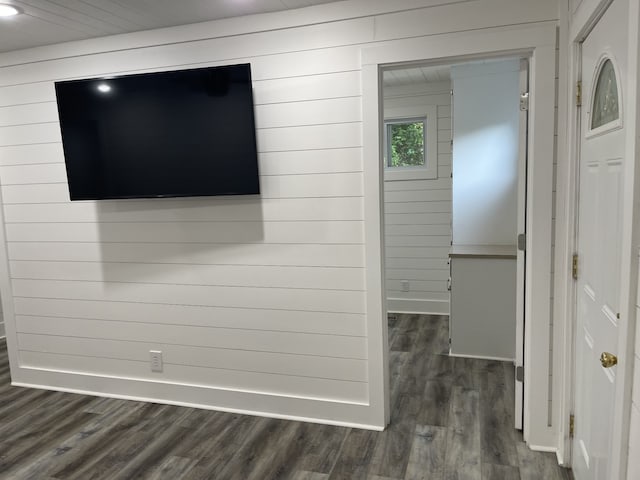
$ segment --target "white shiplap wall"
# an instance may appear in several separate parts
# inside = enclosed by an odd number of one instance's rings
[[[447,288],[447,280],[449,275],[448,254],[451,241],[451,107],[451,81],[415,84],[383,88],[385,118],[414,117],[413,113],[421,107],[437,106],[437,146],[438,178],[421,180],[385,180],[384,190],[387,304],[389,311],[449,314],[449,296]],[[402,292],[401,280],[409,280],[409,292]]]
[[[0,175],[10,278],[11,297],[5,299],[14,382],[44,386],[332,422],[380,426],[383,420],[370,409],[368,342],[365,306],[360,52],[362,46],[404,38],[554,20],[557,15],[555,1],[474,0],[463,4],[449,0],[352,1],[282,15],[274,14],[94,40],[57,47],[0,55]],[[84,202],[69,203],[52,85],[55,80],[250,61],[253,70],[262,197]],[[164,351],[165,371],[161,374],[150,373],[147,354],[151,348]],[[427,214],[446,222],[447,212]]]

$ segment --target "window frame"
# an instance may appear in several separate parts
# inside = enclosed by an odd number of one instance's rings
[[[438,171],[437,167],[438,161],[437,114],[437,105],[428,105],[430,106],[414,107],[403,109],[403,115],[391,115],[385,116],[383,124],[383,153],[382,157],[383,161],[384,177],[384,181],[396,181],[430,179],[438,179]],[[424,122],[424,165],[416,166],[402,166],[394,167],[388,165],[391,145],[389,144],[388,133],[389,125],[401,123],[412,123],[415,122]]]
[[[622,95],[620,71],[619,72],[617,60],[610,50],[605,50],[596,63],[596,67],[592,75],[591,90],[589,98],[589,102],[587,118],[587,123],[585,137],[590,138],[604,134],[614,130],[621,129],[623,126],[624,105]],[[607,61],[611,62],[615,76],[618,98],[618,118],[612,121],[592,129],[592,119],[597,85],[604,65]]]

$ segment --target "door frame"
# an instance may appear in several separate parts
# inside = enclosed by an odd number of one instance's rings
[[[571,439],[569,433],[569,420],[574,408],[575,398],[575,348],[577,300],[576,284],[571,275],[572,256],[577,247],[577,227],[579,180],[579,163],[581,132],[580,109],[576,104],[577,83],[582,79],[581,44],[614,0],[585,0],[571,20],[568,0],[563,0],[560,32],[567,32],[560,38],[560,72],[566,88],[560,95],[565,99],[559,103],[559,124],[567,124],[567,129],[558,135],[558,157],[567,161],[558,163],[557,180],[557,213],[554,318],[565,320],[558,323],[560,333],[554,344],[554,360],[567,366],[554,381],[554,388],[558,389],[561,408],[558,456],[560,463],[572,465]],[[623,175],[625,192],[622,209],[621,296],[621,316],[618,347],[619,369],[615,395],[611,478],[626,478],[633,363],[625,360],[634,356],[635,301],[638,284],[638,255],[637,246],[640,239],[637,222],[633,221],[638,212],[637,204],[640,197],[640,169],[636,168],[635,161],[626,161]],[[638,158],[640,143],[636,141],[640,120],[638,107],[633,112],[630,105],[637,105],[640,84],[637,54],[639,46],[638,23],[640,16],[640,0],[622,0],[629,3],[629,38],[627,78],[619,79],[626,85],[625,98],[625,126],[627,130],[625,152],[626,158]],[[582,103],[590,101],[585,94]],[[577,429],[581,419],[576,419]]]
[[[550,21],[527,26],[500,27],[483,30],[405,39],[362,49],[361,56],[362,77],[364,202],[366,288],[366,306],[369,329],[369,360],[372,368],[369,373],[370,405],[387,425],[389,421],[389,372],[384,271],[382,139],[383,112],[382,105],[382,67],[399,65],[452,63],[490,57],[526,56],[530,58],[530,114],[527,187],[527,250],[525,318],[535,320],[525,322],[525,374],[527,381],[524,390],[524,438],[532,449],[557,451],[557,426],[549,421],[549,401],[552,395],[549,386],[550,365],[551,275],[552,196],[554,145],[554,117],[556,40],[557,21]]]

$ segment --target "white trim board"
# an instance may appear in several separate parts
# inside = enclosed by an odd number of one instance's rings
[[[76,371],[67,371],[20,367],[20,379],[14,379],[11,385],[135,400],[194,407],[262,416],[300,420],[326,424],[346,426],[356,426],[363,429],[382,430],[382,426],[369,423],[367,405],[338,401],[329,401],[319,398],[307,398],[220,388],[214,388],[200,385],[186,384],[93,374]]]
[[[451,353],[450,351],[449,355],[453,357],[468,358],[474,359],[491,360],[507,362],[514,363],[514,359],[512,358],[485,356],[473,355],[461,354]]]
[[[429,314],[436,315],[449,315],[449,302],[440,300],[405,299],[397,298],[387,298],[387,312],[392,313]]]
[[[163,399],[162,404],[173,405],[183,407],[219,411],[237,414],[304,422],[321,424],[378,431],[384,431],[381,426],[331,420],[319,419],[315,417],[307,417],[258,411],[253,409],[249,410],[235,408],[221,407],[198,403],[174,401],[169,399]],[[142,402],[154,403],[158,403],[158,399],[153,397],[122,394],[117,394],[54,386],[27,383],[13,382],[12,385],[18,387],[42,389],[77,394],[119,399]]]
[[[524,407],[526,443],[556,448],[557,426],[548,426],[547,422],[550,337],[549,333],[551,280],[549,274],[551,255],[551,235],[553,164],[555,52],[556,22],[548,22],[530,26],[505,27],[426,38],[414,38],[362,49],[363,115],[364,135],[363,139],[365,216],[366,222],[365,243],[368,254],[365,262],[369,277],[384,271],[382,254],[384,241],[380,234],[382,230],[382,194],[381,129],[383,114],[381,106],[381,67],[393,65],[424,63],[438,64],[458,62],[480,57],[531,56],[531,83],[532,99],[530,116],[528,232],[527,299],[526,318],[535,318],[536,322],[528,322],[525,334],[527,378]],[[388,384],[381,379],[388,376],[388,346],[383,342],[372,342],[369,356],[372,376],[380,378],[378,382],[371,382],[370,399],[387,406],[389,397]],[[375,310],[376,303],[370,302],[367,307],[371,335],[381,338],[386,332],[386,309]],[[377,296],[384,278],[380,277],[367,286],[367,299]],[[505,51],[504,45],[509,45],[512,50]]]

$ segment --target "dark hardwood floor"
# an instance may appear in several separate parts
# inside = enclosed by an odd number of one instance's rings
[[[448,327],[447,317],[407,315],[390,317],[392,410],[391,425],[383,432],[370,431],[248,416],[187,408],[13,387],[10,382],[5,342],[0,339],[0,479],[74,480],[114,479],[260,479],[320,480],[335,479],[399,480],[404,479],[552,480],[570,479],[570,472],[556,465],[555,455],[529,451],[513,427],[513,370],[511,364],[447,357]]]

